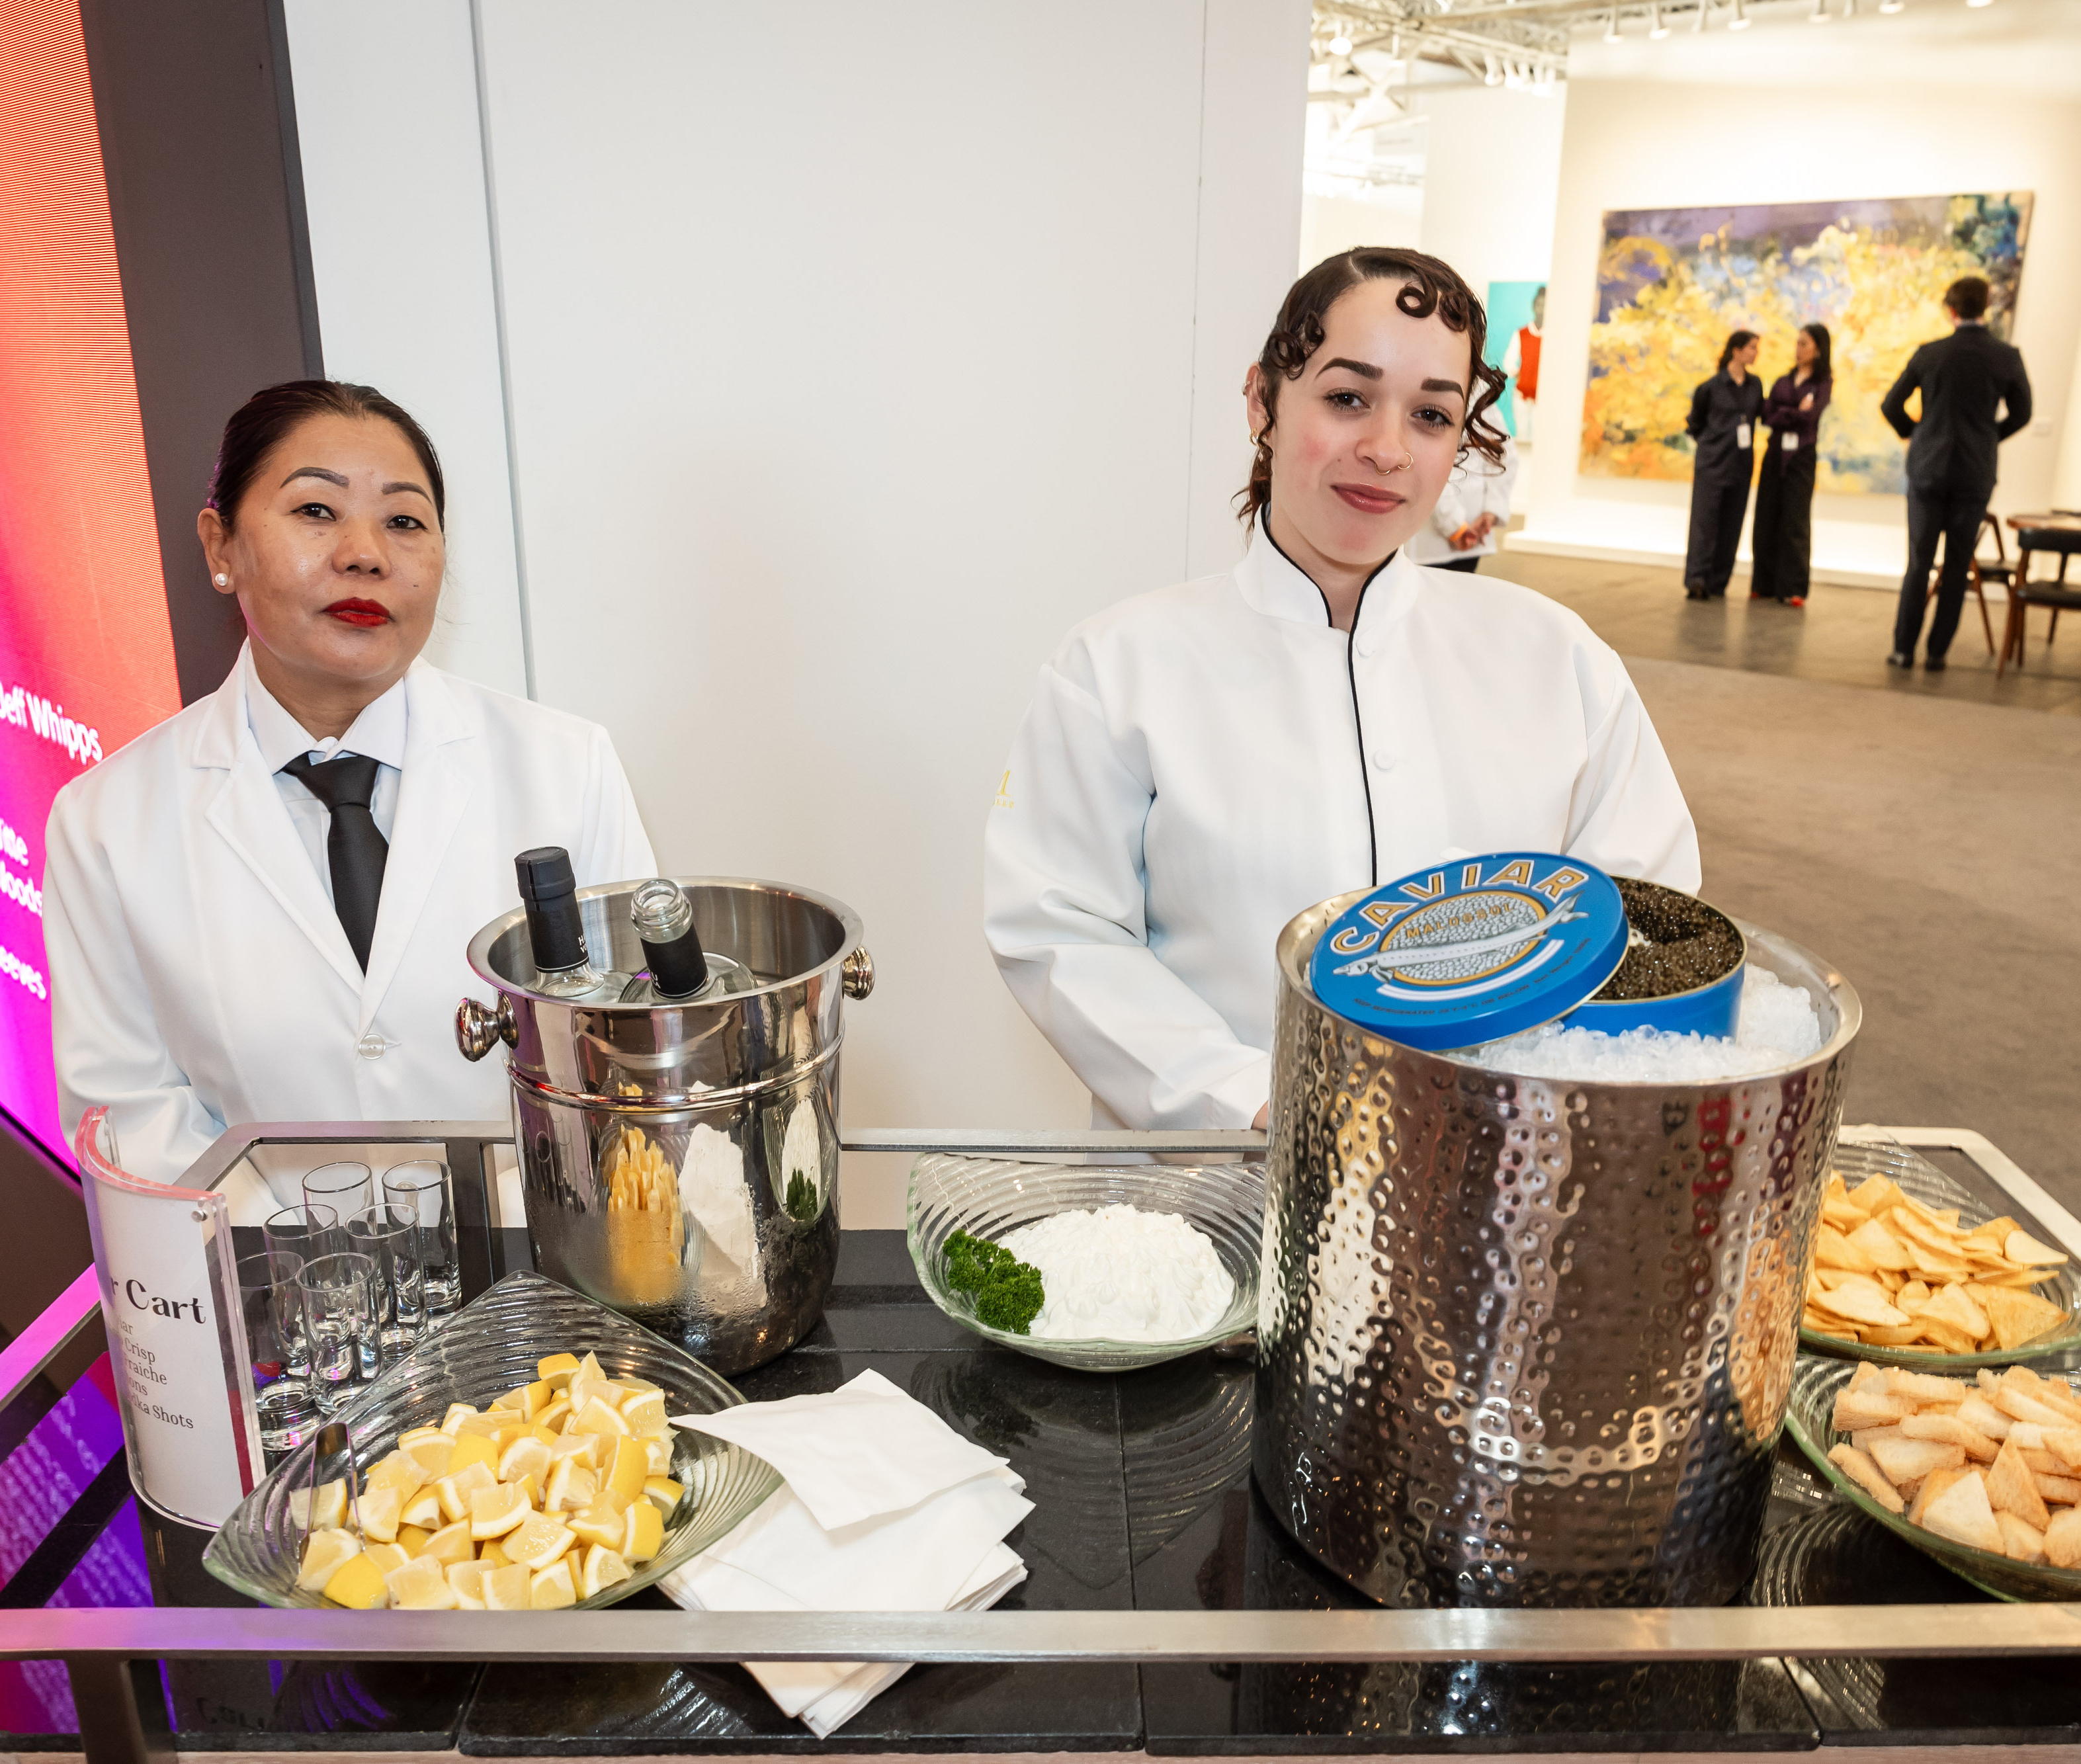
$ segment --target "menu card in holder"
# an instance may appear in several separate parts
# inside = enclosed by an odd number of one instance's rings
[[[264,1472],[227,1201],[219,1195],[146,1182],[124,1173],[104,1108],[95,1108],[82,1121],[75,1140],[132,1485],[140,1498],[170,1518],[212,1528],[224,1522]]]

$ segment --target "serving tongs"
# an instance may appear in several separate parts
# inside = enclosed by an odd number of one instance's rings
[[[338,1479],[345,1483],[347,1509],[357,1535],[361,1531],[358,1506],[359,1479],[351,1430],[343,1421],[334,1420],[323,1422],[314,1436],[302,1518],[302,1546],[299,1557],[307,1552],[309,1539],[317,1526],[313,1523],[318,1490],[327,1483]]]

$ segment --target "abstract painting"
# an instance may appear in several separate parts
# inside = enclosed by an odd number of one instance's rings
[[[1879,403],[1918,344],[1949,332],[1940,295],[1958,277],[1978,274],[1991,284],[1990,330],[2007,338],[2014,321],[2033,196],[2025,192],[1605,212],[1582,433],[1581,469],[1588,475],[1688,481],[1693,447],[1684,428],[1693,388],[1715,372],[1722,342],[1735,328],[1759,332],[1764,345],[1755,368],[1766,387],[1792,368],[1793,339],[1800,326],[1818,321],[1831,333],[1835,390],[1818,437],[1817,489],[1828,494],[1898,494],[1905,489],[1903,446],[1880,415]]]

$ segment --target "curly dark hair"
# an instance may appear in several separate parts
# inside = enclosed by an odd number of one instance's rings
[[[1326,259],[1296,281],[1288,292],[1259,359],[1269,420],[1259,435],[1247,484],[1238,494],[1238,518],[1246,527],[1257,519],[1270,498],[1272,456],[1268,438],[1276,423],[1278,390],[1282,381],[1295,380],[1324,339],[1326,316],[1338,298],[1364,280],[1397,279],[1403,284],[1396,301],[1400,310],[1419,319],[1436,315],[1449,330],[1469,336],[1474,393],[1464,427],[1461,456],[1471,451],[1499,464],[1505,443],[1505,432],[1486,419],[1507,384],[1504,375],[1484,360],[1487,319],[1482,303],[1459,274],[1441,259],[1416,251],[1382,247],[1358,247]]]

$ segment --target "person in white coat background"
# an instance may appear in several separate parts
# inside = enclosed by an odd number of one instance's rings
[[[1405,549],[1469,452],[1498,460],[1502,435],[1486,418],[1502,379],[1482,362],[1483,309],[1448,265],[1416,252],[1362,248],[1327,259],[1293,284],[1245,388],[1255,457],[1243,502],[1248,550],[1227,573],[1130,598],[1082,624],[1044,666],[985,831],[985,937],[1021,1006],[1092,1094],[1095,1124],[1158,1129],[1261,1127],[1268,1108],[1276,934],[1294,914],[1322,901],[1452,856],[1524,848],[1579,855],[1611,872],[1695,891],[1701,872],[1692,819],[1646,712],[1619,658],[1571,611],[1522,586],[1414,565]]]
[[[1482,557],[1495,555],[1499,548],[1496,535],[1507,527],[1520,461],[1516,443],[1507,433],[1502,436],[1500,456],[1495,460],[1471,447],[1450,475],[1429,518],[1410,536],[1406,550],[1411,562],[1465,573],[1475,573]]]
[[[456,1002],[476,985],[465,951],[477,929],[519,903],[513,856],[533,846],[566,846],[581,884],[654,875],[655,859],[607,732],[578,718],[447,675],[422,660],[444,575],[444,488],[436,450],[410,416],[371,388],[317,380],[258,393],[229,422],[199,532],[217,588],[237,601],[248,639],[225,684],[83,774],[58,795],[48,824],[45,907],[59,1098],[69,1135],[90,1107],[107,1106],[121,1166],[150,1180],[174,1180],[229,1124],[254,1120],[500,1119],[508,1112],[503,1064],[466,1062],[452,1039]]]

